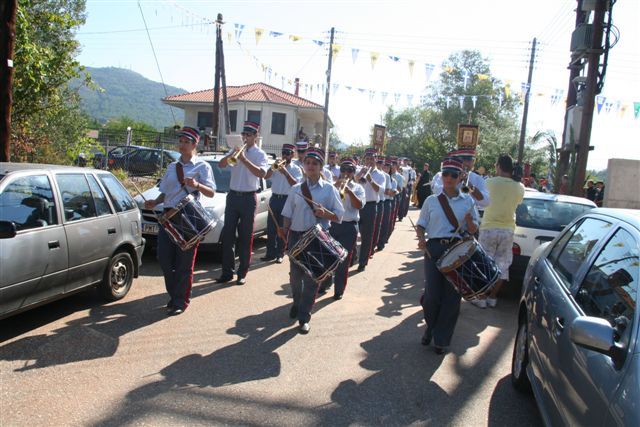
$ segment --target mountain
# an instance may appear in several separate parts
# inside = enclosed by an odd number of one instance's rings
[[[169,107],[161,102],[166,95],[162,84],[148,79],[137,73],[129,70],[115,67],[99,68],[86,67],[86,71],[90,74],[93,80],[103,91],[97,91],[84,87],[80,87],[81,106],[83,111],[103,124],[110,119],[123,116],[127,116],[137,121],[143,121],[160,130],[174,125],[174,121]],[[188,92],[183,89],[166,85],[168,95],[173,95]],[[183,122],[184,115],[182,110],[174,108],[174,113],[179,124]]]

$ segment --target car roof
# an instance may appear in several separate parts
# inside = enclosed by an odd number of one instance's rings
[[[631,225],[640,231],[640,210],[636,209],[629,209],[607,208],[597,208],[589,211],[588,215],[597,214],[611,217],[615,219],[623,221]]]
[[[25,163],[4,162],[0,162],[0,173],[5,174],[12,172],[32,170],[40,170],[71,171],[78,172],[80,171],[84,173],[89,172],[94,172],[99,170],[89,168],[73,166],[59,165],[47,164]]]
[[[590,200],[585,198],[572,196],[555,194],[551,193],[537,192],[532,192],[526,191],[524,195],[524,199],[534,199],[552,201],[579,204],[587,205],[595,207],[596,206],[594,202]]]

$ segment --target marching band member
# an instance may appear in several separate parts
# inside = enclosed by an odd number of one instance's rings
[[[391,216],[394,208],[393,203],[396,194],[397,184],[390,174],[391,164],[391,158],[386,158],[381,169],[385,176],[385,190],[383,195],[384,199],[383,204],[383,213],[381,221],[379,236],[377,244],[377,251],[382,251],[387,243],[389,237],[391,224]]]
[[[260,258],[263,261],[270,261],[274,260],[278,263],[282,263],[284,257],[285,245],[285,241],[279,237],[276,231],[278,227],[282,227],[282,217],[281,213],[287,199],[290,190],[292,186],[303,180],[303,170],[292,162],[295,146],[292,144],[283,144],[281,153],[282,155],[281,165],[276,169],[270,168],[266,175],[266,179],[272,178],[272,194],[269,204],[272,214],[267,217],[267,248],[265,257]],[[278,223],[274,222],[273,216]]]
[[[472,149],[453,150],[446,156],[455,159],[463,164],[463,171],[467,171],[468,177],[464,174],[458,186],[461,190],[467,181],[468,190],[474,201],[479,209],[485,209],[490,203],[490,196],[485,181],[482,177],[473,171],[475,161],[476,151]],[[438,195],[442,192],[443,184],[440,171],[434,176],[431,187],[434,195]]]
[[[179,138],[178,149],[181,155],[178,161],[170,163],[159,185],[160,195],[154,200],[145,201],[145,209],[154,209],[157,204],[163,203],[165,211],[173,208],[189,193],[194,195],[198,199],[201,194],[207,197],[213,197],[216,187],[211,166],[205,161],[197,157],[196,152],[200,137],[199,130],[189,127],[183,127],[178,133]],[[157,252],[158,259],[163,272],[166,289],[170,299],[166,306],[168,315],[178,315],[184,312],[190,303],[190,299],[193,275],[193,267],[195,262],[198,245],[188,250],[184,251],[172,241],[166,231],[161,226],[158,233]]]
[[[419,248],[425,251],[425,291],[422,304],[427,327],[422,339],[422,345],[429,345],[433,338],[436,354],[444,354],[450,343],[460,310],[460,294],[449,284],[436,265],[438,260],[446,250],[451,242],[460,237],[446,212],[445,208],[449,206],[456,221],[462,230],[474,235],[478,228],[478,216],[473,199],[468,195],[463,193],[458,189],[463,168],[462,164],[456,160],[450,159],[445,159],[441,166],[444,197],[440,198],[436,195],[429,196],[423,205],[416,226]]]
[[[309,147],[309,146],[308,142],[304,141],[299,141],[295,143],[296,149],[296,158],[292,160],[292,163],[297,166],[302,170],[304,175],[304,156],[306,151]]]
[[[328,165],[324,167],[331,173],[332,177],[332,182],[334,182],[339,179],[339,178],[341,174],[341,166],[337,164],[337,153],[335,152],[329,152],[328,161]]]
[[[384,183],[380,188],[378,192],[379,201],[378,204],[378,214],[376,218],[376,222],[374,225],[374,233],[370,255],[372,257],[378,245],[382,228],[382,225],[385,214],[388,215],[388,204],[384,205],[387,198],[387,191],[391,189],[391,184],[389,175],[383,169],[385,157],[381,156],[376,159],[376,170],[384,177]]]
[[[395,205],[395,211],[393,211],[391,217],[392,225],[391,230],[393,231],[395,228],[396,219],[400,218],[400,212],[402,208],[402,193],[406,188],[406,183],[403,176],[398,169],[398,158],[392,158],[391,173],[397,184],[396,194],[394,203]]]
[[[385,182],[384,175],[375,168],[375,162],[376,150],[372,148],[368,148],[365,152],[364,157],[364,165],[357,174],[356,179],[364,188],[366,199],[365,207],[361,210],[359,226],[361,237],[358,272],[364,271],[369,259],[370,254],[373,248],[373,241],[376,218],[378,214],[378,203],[380,200],[379,192],[380,188],[384,188]]]
[[[324,161],[324,151],[317,148],[311,148],[305,154],[304,163],[306,178],[303,182],[293,186],[282,212],[284,219],[283,236],[288,235],[288,247],[292,248],[302,236],[318,222],[324,229],[328,229],[331,221],[337,223],[341,222],[344,211],[338,190],[332,185],[321,179],[321,172]],[[294,262],[290,262],[290,278],[294,303],[290,311],[290,317],[298,319],[300,333],[305,334],[309,332],[311,313],[318,289],[318,284],[304,273],[303,269]]]
[[[334,289],[334,300],[341,300],[346,287],[348,276],[348,271],[355,248],[358,232],[359,211],[364,207],[366,200],[364,188],[359,184],[353,181],[355,173],[355,161],[351,158],[343,158],[340,167],[340,175],[335,184],[336,188],[342,189],[341,198],[344,194],[342,201],[344,208],[344,215],[340,223],[332,222],[330,230],[332,237],[338,241],[349,253],[348,257],[340,264],[333,275]],[[331,287],[331,279],[328,279],[328,283],[323,284],[320,289],[320,293],[325,293],[327,288]]]
[[[241,135],[245,144],[243,149],[236,148],[232,150],[220,161],[219,166],[223,168],[229,166],[229,159],[237,155],[237,164],[233,165],[231,171],[230,190],[226,197],[225,218],[222,234],[222,275],[217,279],[217,283],[226,283],[233,279],[235,267],[235,252],[239,257],[239,266],[237,272],[237,285],[244,285],[246,281],[245,277],[250,266],[253,236],[254,219],[257,207],[257,192],[260,187],[260,180],[265,177],[269,169],[267,154],[256,145],[258,137],[259,125],[249,121],[245,121]]]

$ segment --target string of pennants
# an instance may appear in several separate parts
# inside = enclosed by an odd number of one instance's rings
[[[566,102],[564,89],[539,90],[538,86],[530,87],[528,83],[522,81],[519,88],[510,79],[497,79],[504,82],[504,93],[500,92],[496,96],[480,94],[445,97],[447,107],[457,104],[462,110],[466,106],[475,107],[479,98],[490,98],[501,104],[514,93],[523,101],[527,97],[535,96],[539,98],[548,97],[552,106]],[[392,99],[397,105],[403,98],[410,107],[416,100],[421,105],[427,101],[427,95],[422,94],[381,91],[376,89],[356,87],[349,85],[334,83],[331,89],[333,95],[342,90],[368,96],[369,102],[373,102],[377,96],[383,104]],[[294,79],[276,71],[269,65],[262,62],[244,47],[240,40],[247,27],[239,23],[226,23],[229,27],[233,26],[232,31],[225,31],[230,44],[234,39],[242,51],[248,55],[265,75],[265,79],[281,83],[281,87],[285,90],[285,82],[290,88],[294,83]],[[382,57],[396,64],[406,63],[411,79],[414,75],[414,70],[419,61],[399,57],[399,56],[366,50],[334,43],[332,49],[335,60],[343,50],[350,49],[353,65],[357,62],[363,52],[367,53],[373,71]],[[600,95],[596,97],[596,113],[617,113],[622,119],[632,106],[635,120],[640,118],[640,102],[630,102],[613,99]],[[256,27],[252,29],[256,47],[265,36],[275,39],[284,39],[294,43],[307,41],[319,47],[329,46],[329,41],[313,38],[308,38],[293,34]],[[305,97],[313,97],[315,93],[323,96],[327,87],[324,83],[301,83],[299,83]],[[214,23],[209,19],[198,15],[179,5],[175,2],[171,2],[173,6],[179,9],[193,20],[209,25]],[[493,76],[486,74],[472,74],[464,70],[463,83],[465,90],[469,81],[474,77],[480,81],[492,79]],[[426,83],[430,82],[437,67],[434,63],[420,63],[423,67]],[[455,69],[443,66],[443,71],[450,73]]]

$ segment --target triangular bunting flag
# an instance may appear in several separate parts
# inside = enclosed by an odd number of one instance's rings
[[[465,96],[458,96],[459,104],[460,109],[464,109],[464,104]]]
[[[449,108],[450,106],[450,102],[451,100],[449,96],[447,96],[445,97],[446,107]]]
[[[597,96],[596,97],[596,103],[598,115],[600,113],[606,101],[606,97],[604,96],[599,95]]]
[[[473,96],[471,97],[474,110],[476,108],[476,104],[478,99],[478,96]]]
[[[627,105],[626,103],[621,105],[619,113],[621,118],[624,118],[626,112],[628,108],[628,103]]]
[[[478,80],[483,81],[489,79],[490,76],[486,74],[478,74],[477,76]]]
[[[640,115],[640,102],[634,102],[634,118],[637,119]]]
[[[500,107],[502,106],[503,98],[503,97],[502,93],[499,93],[498,96],[498,102]]]
[[[381,92],[382,103],[384,104],[386,101],[388,94],[388,92]]]
[[[394,94],[394,99],[396,104],[398,103],[401,97],[401,94],[397,93]]]
[[[367,89],[361,88],[356,89],[362,94],[364,94],[364,93],[366,90]]]
[[[372,71],[374,69],[377,61],[379,57],[379,53],[375,52],[371,52],[370,55]]]
[[[237,24],[236,22],[235,27],[235,35],[236,39],[239,39],[241,35],[244,28],[244,25],[242,24]]]
[[[407,99],[409,107],[410,106],[412,106],[413,100],[414,95],[410,94],[407,94]]]
[[[399,62],[400,58],[396,56],[389,55],[389,58],[394,62]]]
[[[359,51],[359,49],[353,48],[351,49],[352,53],[352,60],[355,65],[357,58]]]
[[[319,40],[315,40],[314,38],[313,43],[314,43],[319,46],[323,46],[325,43],[326,42]]]
[[[413,73],[415,64],[415,61],[414,60],[410,60],[408,61],[409,73],[411,78],[413,77]]]
[[[335,94],[339,88],[339,84],[334,84],[332,85],[333,89],[332,94],[335,95]]]
[[[336,58],[341,50],[342,48],[342,46],[337,44],[334,44],[332,49],[333,57]]]
[[[280,32],[270,31],[269,34],[270,36],[275,38],[279,37],[283,35],[284,34]]]
[[[257,46],[264,32],[264,29],[260,28],[255,28],[255,36],[256,44]]]
[[[296,42],[301,40],[302,38],[299,36],[294,35],[290,35],[289,38],[291,41]]]
[[[369,102],[371,103],[373,100],[375,96],[375,91],[373,90],[369,90]]]
[[[430,79],[433,72],[435,68],[435,65],[433,64],[425,64],[425,71],[426,81],[428,82]]]
[[[511,87],[512,81],[510,80],[506,80],[505,83],[504,89],[506,98],[510,98],[511,92]]]

